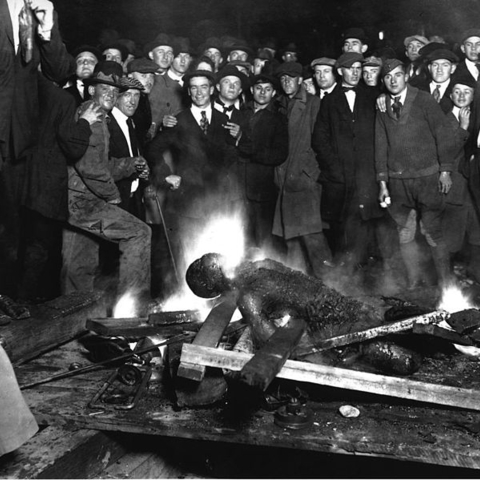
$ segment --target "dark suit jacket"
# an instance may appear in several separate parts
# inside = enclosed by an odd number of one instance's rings
[[[453,76],[450,80],[449,84],[446,89],[444,94],[440,100],[439,104],[442,110],[445,114],[449,113],[453,107],[453,103],[450,97],[454,83],[452,81]],[[421,82],[417,82],[416,87],[420,90],[430,93],[430,85],[431,81],[426,79]]]
[[[467,76],[471,81],[476,82],[476,80],[473,76],[468,69],[466,65],[465,59],[458,64],[456,69],[452,76],[452,81],[454,82],[456,77],[463,77]]]
[[[320,180],[324,188],[322,199],[322,218],[329,220],[341,220],[345,214],[348,206],[354,198],[364,207],[360,210],[365,219],[381,216],[383,214],[379,207],[377,199],[378,189],[375,173],[374,153],[375,133],[375,103],[378,92],[376,88],[360,84],[357,88],[354,112],[350,110],[345,94],[340,84],[324,99],[315,125],[312,140],[312,145],[317,155],[321,171]]]
[[[87,121],[83,120],[75,122],[74,117],[76,106],[73,97],[39,74],[39,81],[40,117],[38,126],[39,138],[37,148],[26,164],[26,180],[23,195],[23,205],[49,218],[57,220],[66,220],[68,215],[67,196],[67,185],[68,181],[67,164],[72,164],[84,154],[88,146],[91,130]]]
[[[204,203],[212,194],[216,194],[218,199],[224,199],[229,189],[229,179],[227,173],[235,159],[235,148],[228,132],[223,126],[229,119],[223,114],[212,108],[212,118],[206,136],[196,121],[189,108],[179,113],[177,117],[177,126],[162,130],[146,147],[145,155],[154,173],[154,178],[164,178],[170,174],[174,173],[182,178],[181,185],[178,190],[170,191],[167,196],[167,209],[181,215],[185,215],[197,218],[202,218],[209,214]],[[163,153],[168,149],[172,151],[174,160],[173,173],[163,158]]]
[[[32,150],[36,143],[38,138],[39,104],[37,78],[37,66],[41,64],[43,74],[50,80],[59,82],[68,76],[73,69],[73,61],[62,42],[57,26],[58,22],[56,17],[49,42],[43,42],[36,33],[38,23],[35,18],[33,26],[34,32],[33,58],[27,65],[23,62],[20,49],[16,55],[14,48],[13,31],[7,1],[0,0],[0,112],[0,153],[4,158],[12,155],[16,159],[23,157]]]

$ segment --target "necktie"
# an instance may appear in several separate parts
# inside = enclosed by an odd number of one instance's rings
[[[356,87],[352,87],[342,86],[342,88],[343,92],[354,91],[356,91]]]
[[[25,63],[29,63],[32,59],[33,53],[33,39],[34,35],[33,30],[33,15],[31,9],[27,4],[26,0],[25,3],[20,12],[19,17],[19,37],[21,48],[22,57]]]
[[[436,102],[438,103],[440,100],[441,95],[440,91],[440,87],[437,83],[435,90],[433,92],[433,96]]]
[[[205,135],[207,135],[208,127],[208,120],[206,114],[206,113],[203,109],[201,112],[202,117],[200,121],[200,126]]]
[[[129,117],[127,120],[128,132],[129,130],[130,143],[132,151],[133,156],[135,157],[139,155],[138,148],[136,133],[133,122],[132,118]]]
[[[400,96],[396,96],[395,98],[394,96],[394,104],[393,102],[392,107],[393,113],[394,113],[397,120],[401,117],[400,116],[402,105],[400,101]]]

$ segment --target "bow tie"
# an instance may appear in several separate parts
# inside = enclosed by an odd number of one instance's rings
[[[352,91],[356,92],[356,87],[351,87],[343,86],[341,87],[343,92],[347,92]]]
[[[235,105],[233,104],[229,106],[227,106],[219,99],[217,99],[216,102],[223,108],[223,112],[230,112],[234,110],[235,109]]]

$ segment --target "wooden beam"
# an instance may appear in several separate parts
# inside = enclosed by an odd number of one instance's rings
[[[297,356],[302,357],[329,349],[352,344],[391,334],[403,332],[412,329],[415,324],[435,324],[447,319],[451,315],[447,312],[443,311],[435,311],[430,313],[410,318],[396,322],[368,329],[326,339],[317,343],[314,347],[310,348],[306,351],[297,352]]]
[[[314,364],[303,362],[287,360],[277,377],[298,381],[358,391],[399,398],[480,411],[480,391],[476,390],[440,385],[407,379],[374,374],[370,373]],[[238,371],[251,359],[253,355],[193,345],[184,344],[182,350],[182,358],[189,362],[207,366]]]
[[[298,344],[305,330],[306,325],[303,319],[291,318],[285,326],[278,328],[261,349],[259,349],[249,361],[243,367],[239,375],[239,381],[256,389],[265,391],[273,380],[278,374],[293,351]]]
[[[72,339],[86,331],[86,322],[89,317],[96,317],[107,314],[102,294],[93,292],[74,292],[74,293],[62,296],[46,303],[30,307],[31,318],[19,320],[14,320],[8,325],[2,328],[0,332],[0,342],[4,348],[13,364],[20,364]]]
[[[223,301],[214,306],[205,320],[192,343],[198,345],[208,347],[217,347],[237,307],[235,295],[230,294],[224,297]],[[205,366],[185,361],[181,356],[179,366],[177,372],[177,376],[199,382],[203,380],[205,373]]]

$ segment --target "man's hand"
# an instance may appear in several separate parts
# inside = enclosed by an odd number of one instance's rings
[[[380,181],[380,187],[378,199],[381,207],[386,208],[391,205],[391,201],[389,191],[387,185],[388,184],[384,181]]]
[[[223,127],[230,131],[230,135],[234,137],[235,139],[239,139],[241,137],[242,133],[241,127],[239,125],[232,122],[227,122]]]
[[[135,157],[134,164],[137,172],[140,179],[147,180],[150,172],[146,159],[142,157]]]
[[[165,181],[169,184],[171,189],[174,190],[178,189],[180,187],[181,181],[181,177],[176,175],[170,175],[165,178]]]
[[[440,193],[447,194],[451,188],[452,187],[452,183],[451,174],[450,172],[445,171],[440,173],[439,180],[439,189]]]
[[[95,103],[91,103],[81,114],[78,119],[83,119],[85,120],[91,125],[102,120],[102,111],[99,105]]]
[[[462,129],[467,130],[470,122],[470,112],[471,114],[470,106],[464,106],[466,107],[462,107],[459,111],[459,122]]]
[[[379,111],[383,113],[384,113],[387,111],[387,107],[386,98],[387,98],[386,94],[382,93],[377,99],[376,102],[376,106]]]
[[[177,118],[171,115],[165,115],[163,118],[162,122],[163,126],[169,128],[174,127],[177,123]]]
[[[40,27],[43,32],[50,31],[53,27],[53,16],[54,6],[50,1],[46,0],[26,0],[27,5],[29,6],[36,17],[40,24]]]

